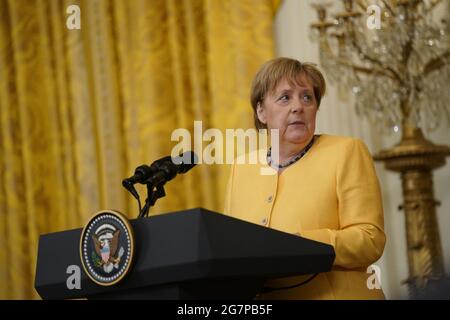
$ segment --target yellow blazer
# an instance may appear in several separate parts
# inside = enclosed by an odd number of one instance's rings
[[[305,285],[293,289],[276,291],[261,297],[271,299],[385,299],[382,290],[366,285],[373,282],[373,275],[367,271],[367,267],[379,259],[384,249],[385,241],[383,211],[379,185],[370,153],[364,143],[358,139],[326,135],[320,135],[305,156],[279,174],[271,175],[261,175],[260,170],[263,166],[269,169],[267,162],[260,164],[239,164],[236,160],[232,167],[226,197],[225,214],[257,224],[332,245],[335,249],[336,257],[331,272],[322,273]],[[265,285],[276,287],[298,284],[310,276],[301,276],[273,280]]]

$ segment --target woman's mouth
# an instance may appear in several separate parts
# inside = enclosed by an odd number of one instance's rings
[[[305,125],[305,123],[301,121],[295,121],[288,124],[291,125],[296,125],[294,126],[301,125]]]

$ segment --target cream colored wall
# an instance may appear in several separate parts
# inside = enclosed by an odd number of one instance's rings
[[[406,286],[400,284],[408,275],[405,232],[403,212],[397,210],[397,206],[402,202],[402,190],[399,176],[384,169],[382,163],[377,163],[376,168],[382,188],[385,213],[385,230],[387,234],[387,242],[383,256],[376,264],[381,267],[381,280],[383,288],[388,299],[401,299],[408,298]],[[318,46],[309,39],[309,24],[316,20],[316,13],[310,6],[311,0],[283,0],[275,21],[275,36],[278,56],[286,56],[305,61],[319,63],[318,52]],[[346,100],[339,99],[336,89],[327,82],[329,90],[323,101],[317,120],[317,131],[331,134],[355,136],[365,141],[372,153],[390,147],[399,141],[400,134],[382,135],[368,124],[366,120],[356,117],[351,97]],[[438,218],[447,272],[450,273],[450,233],[448,229],[450,225],[450,163],[434,173],[435,197],[443,203],[438,209]],[[450,144],[450,124],[442,126],[438,131],[425,135],[436,143]]]

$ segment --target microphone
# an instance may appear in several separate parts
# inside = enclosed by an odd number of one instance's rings
[[[145,184],[158,185],[166,182],[174,178],[178,173],[185,173],[195,166],[198,162],[198,158],[193,151],[188,151],[174,158],[167,156],[155,161],[149,166],[144,164],[136,168],[134,175],[122,181],[122,185],[137,199],[139,199],[139,195],[133,185],[137,183]]]
[[[178,174],[185,173],[194,167],[198,163],[198,159],[194,152],[188,151],[178,156],[173,158],[169,156],[164,157],[153,162],[150,166],[146,165],[142,165],[136,168],[134,175],[122,181],[122,185],[138,200],[139,208],[139,213],[138,217],[144,217],[148,215],[149,208],[155,204],[156,200],[165,196],[165,192],[163,187],[166,182],[174,178]],[[141,209],[141,204],[139,196],[134,187],[136,183],[147,184],[147,198],[145,202],[145,206]]]
[[[178,174],[185,173],[194,167],[198,163],[198,159],[194,152],[188,151],[179,156],[173,158],[169,156],[160,159],[156,161],[151,165],[151,169],[155,170],[155,174],[150,174],[149,178],[144,182],[151,185],[156,186],[165,183],[171,180]]]
[[[123,180],[122,184],[135,198],[139,200],[139,195],[134,187],[134,184],[139,183],[143,183],[147,178],[149,176],[152,174],[153,169],[147,165],[141,165],[135,169],[135,171],[134,175],[130,177]]]

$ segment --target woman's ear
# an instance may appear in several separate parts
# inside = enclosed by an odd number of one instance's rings
[[[267,124],[265,110],[262,105],[261,102],[258,102],[257,107],[257,114],[258,120],[262,123],[266,125]]]

